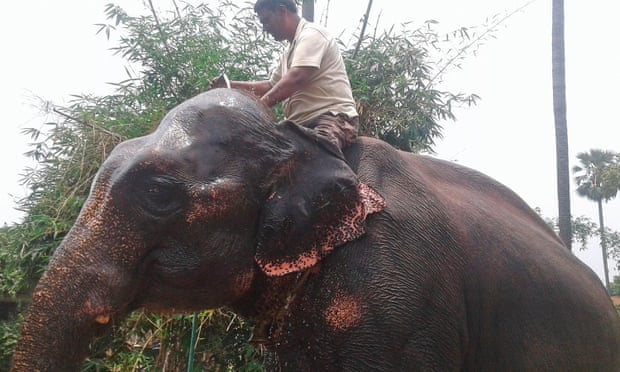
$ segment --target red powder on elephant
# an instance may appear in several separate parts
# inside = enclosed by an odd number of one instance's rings
[[[358,325],[362,318],[362,307],[358,300],[357,300],[351,296],[340,296],[342,297],[335,298],[331,305],[325,310],[324,317],[327,324],[335,330],[343,331],[355,326]]]
[[[308,253],[300,255],[297,259],[289,261],[284,261],[275,263],[267,262],[257,258],[257,262],[266,274],[270,276],[282,276],[294,272],[298,272],[316,265],[319,261],[319,256],[316,250],[314,249]]]

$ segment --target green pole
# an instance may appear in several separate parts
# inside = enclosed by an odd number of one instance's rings
[[[194,358],[194,354],[197,335],[197,327],[198,317],[197,313],[194,313],[192,319],[192,323],[191,338],[189,352],[188,361],[187,372],[192,372],[193,370]]]

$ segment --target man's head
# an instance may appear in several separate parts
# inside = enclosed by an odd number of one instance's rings
[[[258,0],[255,4],[254,9],[263,27],[264,31],[272,35],[278,41],[287,40],[290,42],[294,37],[296,28],[300,18],[297,14],[297,5],[295,0]]]
[[[295,0],[258,0],[255,4],[254,9],[257,14],[261,10],[266,9],[272,11],[281,6],[285,7],[288,11],[294,14],[297,14],[297,5]]]

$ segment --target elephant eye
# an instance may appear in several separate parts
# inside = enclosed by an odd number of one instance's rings
[[[147,179],[143,184],[139,196],[142,201],[142,205],[146,212],[158,217],[165,217],[174,214],[182,209],[185,203],[186,198],[182,187],[171,179],[164,177],[158,176]]]

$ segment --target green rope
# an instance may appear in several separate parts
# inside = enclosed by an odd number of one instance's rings
[[[196,313],[193,314],[192,323],[191,338],[189,352],[188,361],[187,372],[192,372],[193,370],[194,358],[194,354],[197,335],[197,332],[198,314]]]

